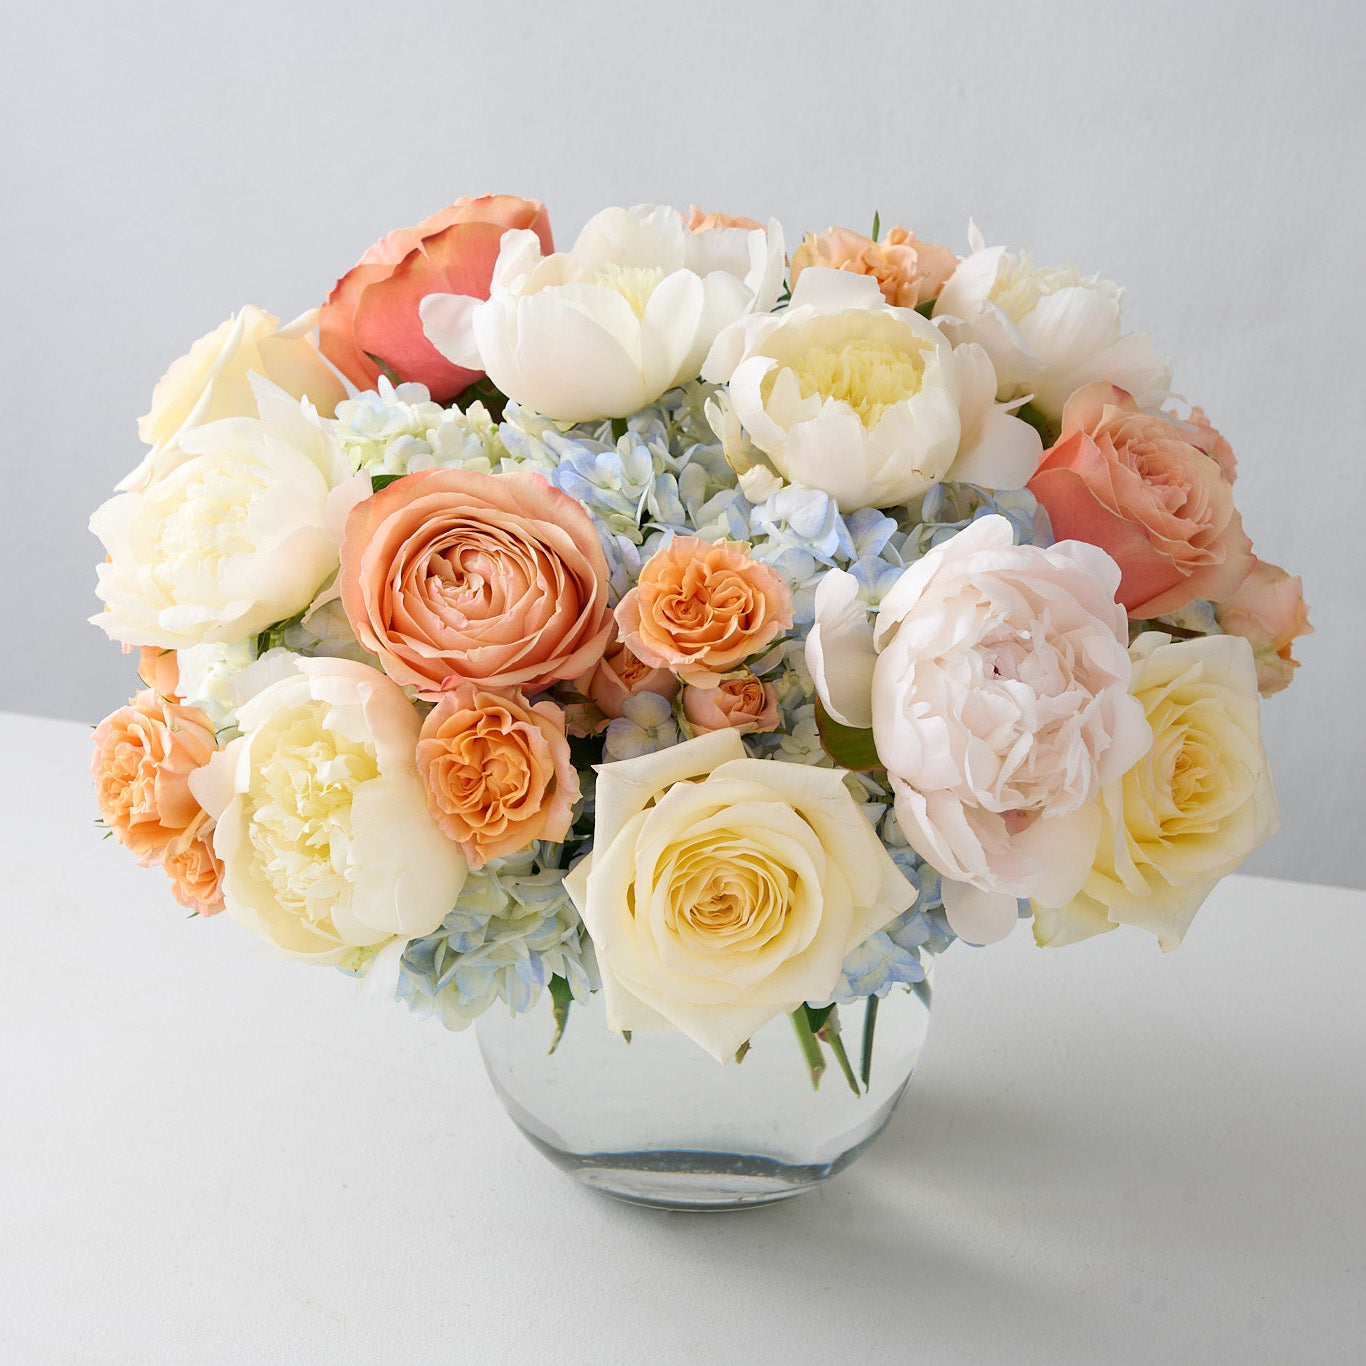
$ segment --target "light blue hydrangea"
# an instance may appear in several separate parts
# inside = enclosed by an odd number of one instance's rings
[[[627,698],[622,705],[624,715],[611,721],[607,729],[604,744],[604,757],[609,760],[621,760],[640,757],[680,743],[682,736],[675,720],[672,702],[652,692],[644,691]]]
[[[395,385],[381,376],[375,390],[367,390],[337,405],[331,431],[351,461],[352,469],[378,475],[400,475],[438,467],[476,468],[488,473],[501,462],[503,451],[496,424],[482,403],[474,402],[465,411],[433,402],[426,386],[414,382]]]
[[[585,1000],[598,984],[591,944],[563,886],[563,870],[553,864],[555,846],[538,844],[512,857],[493,861],[469,876],[455,906],[435,933],[409,942],[402,955],[396,997],[422,1018],[437,1016],[448,1029],[463,1029],[495,1001],[504,1000],[515,1014],[530,1011],[553,976],[566,978],[577,1000]]]

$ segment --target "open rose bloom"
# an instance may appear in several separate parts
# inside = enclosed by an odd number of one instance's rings
[[[1257,697],[1288,685],[1309,623],[1300,580],[1255,555],[1234,496],[1247,484],[1256,417],[1175,411],[1169,365],[1146,336],[1123,330],[1118,286],[972,237],[967,257],[901,228],[788,235],[770,218],[651,204],[602,209],[559,251],[541,201],[497,194],[463,197],[314,281],[320,312],[290,325],[248,306],[170,365],[139,428],[150,449],[90,522],[103,544],[95,622],[137,660],[145,689],[97,728],[94,772],[102,821],[188,907],[241,924],[280,955],[341,968],[456,1029],[495,1005],[523,1014],[548,997],[561,1032],[571,1005],[601,989],[612,1029],[679,1031],[727,1063],[775,1016],[790,1017],[812,1073],[839,1050],[839,1010],[910,989],[955,937],[985,945],[1031,917],[1037,942],[1058,947],[1124,924],[1173,948],[1214,884],[1275,828],[1276,810]]]

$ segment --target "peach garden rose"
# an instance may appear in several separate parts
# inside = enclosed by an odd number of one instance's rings
[[[626,645],[646,665],[669,670],[697,688],[716,688],[722,675],[757,653],[793,625],[790,591],[773,570],[751,559],[745,544],[724,542],[711,544],[694,537],[676,537],[647,561],[636,584],[616,608],[616,619]]]
[[[459,845],[474,871],[488,860],[513,853],[537,839],[562,841],[568,833],[580,783],[565,736],[565,715],[548,700],[532,705],[517,691],[499,692],[466,682],[443,694],[423,723],[416,753],[430,811],[445,834]]]
[[[379,658],[387,675],[431,698],[464,682],[533,692],[559,680],[579,677],[599,662],[613,628],[607,600],[608,571],[592,520],[579,502],[530,473],[489,474],[437,468],[403,477],[357,505],[349,516],[341,549],[340,589],[343,606],[361,645]]]
[[[833,268],[874,278],[886,302],[893,307],[913,308],[936,298],[959,263],[954,253],[943,246],[924,243],[898,224],[875,241],[846,228],[833,227],[817,235],[808,234],[792,256],[790,273],[793,284],[804,270],[812,266]]]
[[[1119,599],[1132,619],[1154,618],[1176,611],[1197,599],[1224,600],[1241,584],[1252,564],[1251,544],[1233,502],[1231,488],[1216,457],[1197,446],[1169,416],[1143,411],[1130,394],[1107,383],[1096,383],[1074,393],[1063,410],[1061,435],[1026,486],[1046,509],[1058,538],[1083,540],[1104,549],[1121,567]]]
[[[775,688],[750,674],[738,677],[725,679],[714,689],[697,688],[690,685],[683,690],[683,712],[695,732],[699,734],[729,728],[740,734],[764,733],[776,730],[782,722]]]

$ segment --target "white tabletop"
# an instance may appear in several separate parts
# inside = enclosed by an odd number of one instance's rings
[[[1202,1361],[1362,1360],[1365,1351],[1366,893],[1234,876],[1217,889],[1175,955],[1126,930],[1064,951],[1036,951],[1024,931],[990,950],[953,949],[940,964],[930,1044],[907,1100],[875,1147],[827,1187],[782,1205],[727,1215],[668,1214],[621,1205],[585,1190],[540,1158],[504,1117],[483,1076],[473,1035],[451,1035],[389,1003],[360,1001],[342,973],[267,961],[227,918],[188,921],[152,872],[95,830],[85,726],[0,716],[8,776],[0,809],[5,934],[0,955],[0,1360],[8,1362],[453,1362]]]

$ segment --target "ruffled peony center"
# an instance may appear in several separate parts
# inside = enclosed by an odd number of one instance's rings
[[[849,406],[867,430],[876,426],[889,409],[921,392],[928,354],[934,349],[931,342],[914,339],[900,346],[868,338],[857,338],[837,347],[814,345],[800,352],[787,363],[796,379],[803,398],[831,399]],[[775,370],[765,378],[766,403],[779,372]]]
[[[171,594],[186,584],[217,577],[222,561],[253,554],[259,546],[250,526],[253,510],[266,496],[271,486],[268,471],[255,461],[235,461],[229,466],[205,462],[189,463],[175,502],[165,510],[151,558],[151,575]]]
[[[357,879],[357,868],[350,856],[352,841],[352,803],[357,787],[380,776],[374,749],[325,728],[330,706],[317,700],[295,712],[281,730],[273,747],[256,762],[247,796],[251,807],[248,835],[259,875],[269,884],[282,909],[332,934],[331,908],[339,899],[349,903],[344,890]]]
[[[629,305],[638,320],[642,319],[649,301],[655,290],[665,277],[665,271],[660,267],[631,266],[607,262],[585,277],[585,283],[607,288],[619,294]]]
[[[988,297],[1014,322],[1018,323],[1034,309],[1041,299],[1065,288],[1084,287],[1114,296],[1117,292],[1108,282],[1085,278],[1072,266],[1044,268],[1036,266],[1029,254],[1022,251],[1016,260],[1004,259]]]

